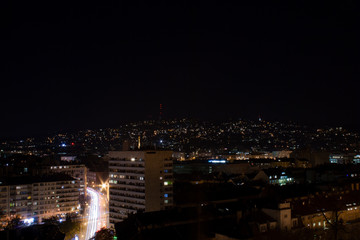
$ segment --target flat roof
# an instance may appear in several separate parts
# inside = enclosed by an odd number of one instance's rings
[[[22,176],[12,177],[0,178],[0,186],[17,185],[23,185],[36,183],[47,182],[67,181],[75,180],[77,180],[72,177],[68,175],[62,174],[52,174],[52,175],[32,176]]]

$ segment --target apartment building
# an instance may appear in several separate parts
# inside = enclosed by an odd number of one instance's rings
[[[65,165],[60,165],[48,166],[41,168],[38,174],[47,174],[47,175],[51,173],[59,173],[68,175],[74,178],[79,181],[79,190],[81,195],[82,195],[86,194],[87,180],[87,169],[85,165],[83,164],[63,164]]]
[[[148,212],[164,210],[172,207],[173,203],[173,167],[172,151],[114,151],[108,153],[109,163],[109,169],[110,201],[109,200],[110,222],[112,227],[115,223],[127,218],[128,214],[139,212]]]
[[[55,215],[62,215],[78,211],[79,203],[79,181],[69,176],[61,174],[56,174],[56,175],[36,177],[17,177],[4,179],[0,180],[0,209],[2,216],[2,222],[6,221],[17,216],[23,219],[34,218],[41,222],[43,218],[48,218]]]

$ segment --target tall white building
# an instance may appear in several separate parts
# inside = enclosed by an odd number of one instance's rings
[[[135,213],[139,211],[144,212],[158,211],[170,208],[173,204],[173,168],[172,151],[113,151],[108,154],[109,160],[109,171],[110,199],[109,203],[110,219],[110,223],[113,228],[115,223],[127,218],[128,214]]]

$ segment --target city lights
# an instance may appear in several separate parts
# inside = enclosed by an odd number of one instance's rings
[[[29,225],[34,223],[34,218],[28,218],[23,220],[24,222],[24,224]]]
[[[0,88],[0,240],[16,238],[83,240],[106,239],[138,240],[187,239],[317,239],[347,239],[360,238],[360,38],[358,1],[227,1],[85,1],[27,1],[5,4],[2,56],[4,60]]]

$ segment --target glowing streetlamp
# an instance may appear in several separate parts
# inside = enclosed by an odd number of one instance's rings
[[[101,191],[104,190],[106,191],[107,200],[109,200],[109,183],[107,182],[102,182],[101,187]]]

